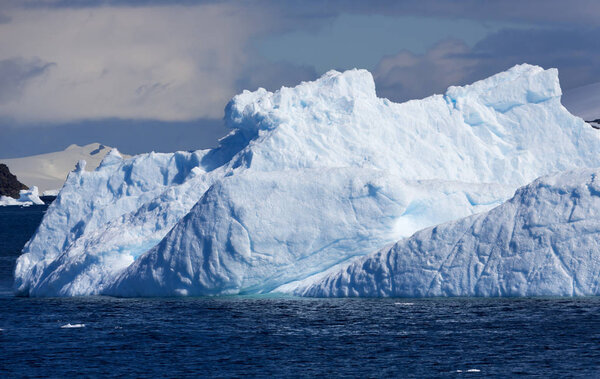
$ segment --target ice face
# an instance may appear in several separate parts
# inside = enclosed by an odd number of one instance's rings
[[[166,232],[156,237],[152,233],[171,226],[194,205],[193,197],[182,197],[180,202],[171,194],[186,190],[182,184],[202,173],[199,162],[204,152],[162,154],[150,153],[123,160],[117,150],[112,150],[104,159],[99,167],[91,173],[82,169],[71,172],[57,198],[49,207],[37,231],[23,249],[23,255],[16,261],[15,282],[17,294],[29,294],[31,284],[40,282],[48,265],[55,263],[49,270],[51,274],[56,266],[55,260],[63,255],[77,254],[79,260],[95,260],[94,255],[87,255],[86,249],[90,251],[96,249],[110,261],[98,271],[119,269],[137,247],[146,245],[153,239],[159,240]],[[53,278],[58,279],[58,273],[54,273]],[[89,274],[100,279],[101,275]],[[95,270],[96,266],[85,268]],[[64,276],[59,280],[69,280]],[[116,255],[115,251],[123,252]]]
[[[293,291],[306,296],[372,296],[424,297],[439,296],[560,296],[597,295],[600,291],[599,279],[600,269],[600,170],[586,169],[541,178],[518,190],[512,199],[490,211],[422,230],[409,238],[366,257],[362,257],[350,265],[323,278],[298,284]]]
[[[138,259],[121,274],[115,283],[102,293],[124,296],[161,296],[229,294],[267,292],[285,283],[304,278],[353,257],[366,254],[369,250],[393,242],[399,235],[398,224],[402,232],[454,218],[458,215],[488,208],[489,204],[506,195],[507,191],[492,185],[470,185],[444,182],[430,183],[408,182],[380,170],[351,168],[334,169],[305,169],[260,173],[246,173],[227,178],[212,186],[186,217],[152,250]],[[415,221],[411,206],[437,209]],[[483,205],[472,204],[472,199],[478,195]]]
[[[294,88],[283,88],[274,94],[266,91],[246,92],[237,96],[228,105],[226,119],[230,126],[257,135],[249,146],[233,159],[230,164],[251,166],[254,170],[273,171],[290,168],[339,167],[367,167],[387,170],[408,179],[440,179],[479,183],[504,183],[515,186],[523,185],[543,174],[579,167],[596,162],[589,152],[598,150],[598,137],[582,120],[572,116],[560,103],[561,92],[556,69],[544,70],[537,66],[521,65],[466,87],[450,87],[445,96],[437,95],[425,99],[396,104],[376,97],[373,79],[368,71],[353,70],[343,73],[329,72],[316,82],[304,83]]]
[[[326,270],[339,263],[405,237],[419,229],[489,209],[511,196],[513,190],[541,175],[579,167],[600,166],[600,143],[595,131],[560,105],[561,94],[556,70],[544,70],[535,66],[521,65],[470,86],[450,88],[446,94],[400,104],[377,98],[373,79],[367,71],[328,72],[321,79],[271,93],[262,89],[238,95],[227,105],[225,119],[232,130],[217,149],[190,153],[146,154],[123,160],[116,152],[108,154],[97,171],[73,171],[18,261],[15,274],[16,293],[26,295],[82,295],[106,293],[125,296],[263,292]]]

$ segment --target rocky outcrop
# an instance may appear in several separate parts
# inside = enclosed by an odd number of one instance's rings
[[[17,199],[19,198],[19,190],[28,190],[28,187],[22,183],[18,181],[16,176],[11,173],[8,167],[4,164],[0,164],[0,196],[8,196]]]
[[[600,129],[600,119],[595,119],[597,120],[589,121],[585,121],[590,125],[595,129]]]

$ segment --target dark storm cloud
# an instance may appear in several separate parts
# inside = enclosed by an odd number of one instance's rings
[[[600,80],[600,41],[599,36],[600,28],[583,27],[575,29],[508,30],[504,30],[489,36],[476,44],[471,53],[473,57],[478,59],[492,71],[498,71],[499,68],[524,62],[540,65],[544,67],[555,67],[559,69],[563,90],[595,82]]]
[[[483,53],[489,52],[491,55],[498,54],[561,54],[567,55],[575,52],[596,49],[600,46],[600,40],[598,37],[599,28],[581,28],[577,29],[553,29],[513,30],[509,29],[500,31],[490,35],[475,45],[474,50]]]
[[[525,30],[507,29],[491,34],[470,48],[460,41],[446,41],[438,44],[422,55],[418,55],[403,51],[395,55],[383,58],[374,72],[379,95],[395,101],[403,101],[427,96],[434,93],[443,93],[449,85],[464,85],[507,69],[517,64],[528,63],[548,68],[555,67],[559,69],[561,85],[564,90],[600,81],[600,40],[596,37],[600,32],[600,28],[583,27],[576,29],[541,29]]]
[[[161,6],[184,5],[188,6],[211,3],[232,3],[244,7],[258,7],[275,9],[291,18],[313,19],[328,18],[344,13],[354,13],[396,15],[416,15],[447,18],[451,17],[462,18],[471,18],[479,20],[507,20],[531,22],[575,23],[600,24],[600,3],[596,0],[530,0],[526,1],[518,0],[489,1],[481,0],[367,0],[289,0],[285,1],[267,0],[258,0],[249,2],[208,0],[28,0],[20,3],[30,7],[88,7],[111,6]]]
[[[338,0],[327,2],[328,6],[339,11],[372,14],[399,15],[416,15],[445,18],[468,18],[484,21],[498,20],[533,23],[572,24],[600,25],[600,2],[596,0],[574,0],[570,1],[558,0],[530,0],[526,1],[518,0],[487,1],[479,0],[410,0],[398,1],[380,0],[366,1],[356,0],[350,1]]]

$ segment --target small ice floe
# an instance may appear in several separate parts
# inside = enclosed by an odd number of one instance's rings
[[[410,306],[414,305],[414,303],[408,302],[396,302],[393,304],[401,306]]]
[[[457,373],[464,373],[462,372],[471,373],[477,373],[482,371],[479,369],[468,369],[464,371],[462,370],[456,370]]]
[[[64,329],[69,328],[81,328],[85,327],[85,324],[73,324],[67,323],[69,324],[63,325],[60,327]]]

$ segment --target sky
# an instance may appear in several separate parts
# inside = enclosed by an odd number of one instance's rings
[[[222,120],[225,105],[237,93],[262,87],[272,90],[314,79],[331,69],[365,68],[373,73],[379,96],[399,102],[444,92],[449,85],[464,85],[525,62],[547,68],[558,67],[563,92],[600,81],[600,1],[514,0],[316,1],[172,1],[150,0],[126,1],[44,0],[0,1],[0,158],[11,158],[61,150],[72,144],[103,143],[129,154],[156,151],[192,150],[217,146],[219,138],[228,132]]]

